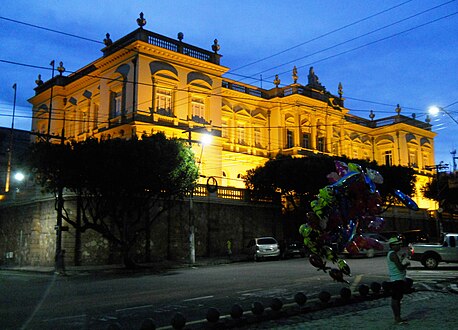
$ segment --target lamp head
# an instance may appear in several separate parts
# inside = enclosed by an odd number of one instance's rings
[[[430,106],[428,110],[429,114],[430,114],[434,116],[436,116],[440,111],[442,109],[437,106],[431,106],[431,108]]]

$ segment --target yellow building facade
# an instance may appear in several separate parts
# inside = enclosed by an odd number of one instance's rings
[[[107,33],[101,58],[66,76],[62,62],[57,68],[58,73],[45,82],[37,78],[36,94],[29,100],[33,107],[32,130],[57,141],[62,137],[68,140],[82,141],[90,137],[101,139],[116,138],[131,138],[163,131],[167,136],[182,139],[192,144],[202,174],[201,183],[206,182],[205,177],[214,176],[220,186],[244,188],[242,177],[248,170],[264,164],[269,158],[279,154],[293,155],[299,157],[322,153],[358,159],[374,160],[379,163],[414,167],[418,172],[418,187],[424,184],[432,173],[426,167],[434,164],[434,136],[430,124],[403,115],[400,106],[393,110],[393,116],[376,120],[371,112],[370,120],[355,116],[345,109],[342,84],[337,87],[337,96],[331,93],[321,84],[312,66],[302,79],[308,82],[304,85],[300,84],[298,71],[293,67],[290,84],[285,84],[276,77],[273,89],[265,89],[222,77],[230,69],[221,65],[218,40],[213,40],[212,52],[183,42],[183,35],[179,34],[176,40],[144,29],[145,21],[142,14],[137,21],[140,27],[122,38],[113,42]],[[433,208],[433,204],[418,194],[414,198],[421,208]],[[205,146],[199,142],[204,133],[210,133],[213,138],[211,143]]]

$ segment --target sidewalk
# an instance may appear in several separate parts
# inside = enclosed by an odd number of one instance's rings
[[[194,264],[191,265],[188,261],[172,261],[166,260],[148,263],[143,263],[138,265],[138,268],[130,269],[125,268],[122,264],[103,265],[65,266],[65,275],[71,276],[80,274],[96,272],[107,273],[130,273],[141,272],[160,273],[172,269],[191,267],[202,267],[223,264],[225,264],[247,260],[247,256],[224,257],[213,257],[197,258]],[[17,271],[31,272],[47,274],[54,274],[55,270],[55,266],[28,266],[6,265],[0,265],[0,270]]]
[[[386,297],[364,302],[325,309],[311,313],[290,317],[286,319],[275,320],[240,328],[238,329],[270,329],[293,330],[312,329],[316,330],[325,329],[369,329],[373,330],[400,329],[456,329],[458,322],[458,313],[456,313],[458,301],[458,293],[430,291],[429,292],[422,291],[404,296],[402,303],[402,317],[408,320],[407,324],[398,325],[394,323],[390,305],[391,297]]]

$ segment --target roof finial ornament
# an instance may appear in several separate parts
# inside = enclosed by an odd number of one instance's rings
[[[146,19],[144,19],[144,15],[142,11],[139,15],[139,18],[137,18],[137,23],[141,29],[142,28],[146,25]]]
[[[61,60],[58,67],[57,68],[58,73],[59,71],[59,73],[61,77],[64,71],[65,73],[65,66],[64,68],[63,63]]]
[[[110,38],[110,34],[108,33],[106,33],[106,37],[103,41],[106,46],[109,46],[113,43],[111,39]]]
[[[279,77],[277,73],[275,76],[275,78],[273,82],[275,85],[277,89],[278,87],[281,82],[281,79],[280,81]]]
[[[184,39],[184,35],[183,32],[179,32],[177,36],[177,37],[180,42]]]
[[[416,119],[416,115],[417,114],[413,113],[411,115],[413,119]]]
[[[342,99],[343,91],[343,87],[341,82],[339,82],[338,87],[338,94],[340,99]],[[371,111],[372,113],[372,110]]]
[[[425,121],[425,122],[429,124],[431,121],[430,116],[429,118],[429,114],[427,114]]]
[[[399,104],[397,104],[397,106],[395,110],[398,115],[399,116],[401,112],[401,108]]]
[[[43,82],[41,78],[41,74],[38,74],[38,76],[37,80],[35,80],[36,85],[39,86],[43,84]]]
[[[293,83],[296,84],[298,79],[297,70],[296,66],[295,65],[292,71],[292,73]]]
[[[220,45],[218,44],[218,40],[216,39],[214,39],[214,44],[212,46],[212,50],[213,50],[216,55],[217,53],[220,49]]]
[[[370,110],[370,112],[369,116],[372,122],[374,120],[375,114],[374,115],[373,110]]]

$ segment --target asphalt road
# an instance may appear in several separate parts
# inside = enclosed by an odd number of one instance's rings
[[[353,275],[345,278],[349,283],[340,283],[333,281],[329,274],[319,271],[309,263],[307,258],[299,258],[287,260],[259,262],[243,262],[214,266],[176,269],[157,275],[148,274],[90,273],[66,277],[59,277],[43,274],[0,271],[0,324],[2,329],[60,329],[64,326],[68,329],[105,329],[110,322],[118,322],[128,329],[138,329],[145,318],[153,318],[157,327],[170,325],[170,321],[177,312],[182,313],[189,322],[205,319],[207,311],[210,307],[215,307],[224,315],[229,313],[234,304],[240,304],[244,310],[250,310],[253,302],[257,301],[268,307],[274,297],[281,299],[283,304],[294,303],[294,295],[301,291],[310,299],[316,298],[321,291],[327,291],[336,296],[342,287],[348,287],[355,292],[360,284],[368,284],[387,280],[387,271],[384,257],[347,259]],[[408,275],[428,287],[447,278],[458,278],[458,267],[442,267],[433,272],[424,270],[419,264],[414,264]]]

